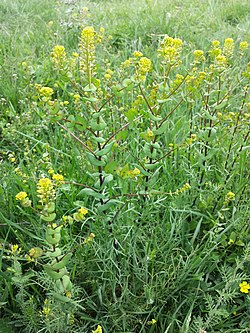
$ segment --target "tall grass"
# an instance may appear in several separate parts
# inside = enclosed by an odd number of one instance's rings
[[[72,96],[77,86],[81,92],[84,81],[76,74],[73,86],[71,77],[54,70],[50,57],[54,45],[64,45],[68,53],[78,51],[79,37],[83,26],[105,27],[106,35],[113,35],[97,52],[97,73],[102,79],[108,62],[119,84],[123,82],[120,77],[120,63],[129,58],[135,50],[139,50],[152,60],[155,68],[149,75],[147,83],[159,84],[162,75],[156,51],[165,34],[184,39],[185,53],[180,71],[183,75],[187,73],[194,49],[210,49],[211,40],[232,37],[238,43],[243,40],[249,41],[250,5],[248,1],[197,1],[129,0],[125,2],[111,1],[11,1],[3,0],[0,5],[1,26],[0,45],[0,174],[0,244],[0,311],[2,332],[92,332],[100,324],[104,333],[147,333],[159,332],[163,333],[249,332],[249,296],[239,291],[241,281],[250,281],[249,270],[250,251],[249,244],[249,171],[249,97],[243,87],[249,83],[240,75],[250,58],[249,49],[243,57],[232,59],[232,69],[219,81],[211,81],[198,92],[194,91],[186,98],[184,88],[162,107],[163,116],[184,100],[168,120],[164,133],[159,134],[160,152],[164,155],[156,172],[141,168],[146,175],[133,179],[118,177],[127,163],[131,170],[144,164],[147,157],[145,133],[152,121],[147,116],[147,101],[154,86],[145,86],[142,91],[146,96],[140,111],[145,120],[137,123],[131,111],[141,90],[136,86],[133,90],[120,93],[126,86],[110,88],[107,83],[106,99],[113,90],[114,94],[103,114],[108,126],[100,133],[106,138],[121,126],[127,126],[117,137],[118,148],[113,149],[111,163],[102,170],[104,178],[111,174],[114,180],[101,187],[92,175],[101,171],[91,164],[82,145],[72,139],[72,129],[87,146],[100,152],[101,148],[84,132],[70,126],[73,115],[95,112],[91,103],[81,102],[78,110]],[[42,269],[41,263],[29,262],[25,259],[31,248],[46,245],[45,228],[37,213],[18,204],[15,195],[25,190],[34,204],[38,204],[37,191],[37,180],[48,176],[49,169],[64,175],[66,182],[56,196],[57,216],[72,216],[80,206],[88,207],[89,213],[83,222],[66,226],[62,233],[61,248],[66,253],[74,248],[74,256],[67,266],[74,285],[73,302],[63,303],[53,298],[54,283]],[[65,124],[61,118],[49,121],[47,104],[42,102],[35,84],[52,87],[56,92],[59,101],[69,101]],[[103,201],[116,200],[111,208],[102,211]],[[86,186],[97,189],[95,195],[86,195]],[[96,238],[91,242],[83,244],[91,232]],[[12,248],[16,244],[23,249],[20,256]],[[184,183],[191,183],[191,189],[180,191]],[[193,133],[198,134],[194,142],[188,141]],[[46,316],[47,298],[51,312]],[[91,116],[87,114],[87,124],[91,123]],[[226,104],[220,99],[227,94]],[[118,164],[113,163],[112,157],[117,158]],[[226,197],[231,191],[235,197]],[[66,132],[56,121],[65,127]]]

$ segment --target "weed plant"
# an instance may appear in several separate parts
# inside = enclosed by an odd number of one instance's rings
[[[158,1],[140,1],[136,11],[134,1],[123,3],[101,1],[88,3],[90,10],[75,1],[45,2],[42,7],[24,5],[21,0],[11,3],[3,2],[0,8],[6,15],[1,54],[2,74],[12,72],[1,86],[2,139],[1,156],[2,181],[0,186],[1,210],[0,315],[4,332],[72,332],[163,333],[249,332],[250,249],[249,244],[249,130],[250,110],[249,91],[250,69],[248,43],[248,2],[210,3],[192,1],[183,4]],[[6,42],[19,44],[19,48],[10,51]],[[11,22],[8,18],[14,11],[18,20]],[[32,16],[39,11],[43,12],[36,22]],[[25,22],[20,33],[17,28],[24,17]],[[17,31],[11,39],[7,33],[13,30]],[[34,30],[28,28],[28,21],[34,25]],[[205,26],[203,17],[208,18]],[[33,33],[34,44],[30,39]]]

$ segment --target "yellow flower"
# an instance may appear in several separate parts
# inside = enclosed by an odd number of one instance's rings
[[[37,258],[43,255],[43,250],[41,248],[37,247],[33,248],[31,248],[29,252],[29,257],[32,257],[36,259]]]
[[[12,153],[8,155],[8,158],[11,163],[13,163],[17,160],[16,159],[14,155],[14,153]]]
[[[86,208],[82,207],[77,211],[80,213],[84,215],[85,215],[89,212],[88,211]]]
[[[57,182],[63,183],[64,182],[64,178],[63,175],[59,174],[53,174],[52,179],[56,181]]]
[[[142,53],[138,51],[134,51],[133,56],[134,57],[139,58],[137,57],[141,57],[144,55]]]
[[[97,328],[97,329],[91,332],[94,333],[102,333],[103,331],[102,332],[102,328],[99,324]]]
[[[75,322],[74,314],[70,314],[69,323],[71,325],[73,325]]]
[[[46,316],[44,317],[48,317],[51,311],[51,309],[49,305],[48,299],[45,299],[44,304],[42,311],[40,311],[40,314]]]
[[[227,197],[231,198],[229,199],[231,200],[235,200],[235,194],[234,193],[230,191],[230,192],[227,193]]]
[[[11,245],[11,253],[12,255],[17,254],[21,254],[19,253],[23,250],[20,248],[19,249],[19,245],[15,244],[16,245]]]
[[[52,88],[48,87],[41,87],[39,90],[39,94],[40,92],[41,96],[43,96],[43,101],[45,101],[45,102],[50,100],[52,95],[53,95],[54,92]]]
[[[88,26],[84,28],[81,33],[81,42],[84,42],[84,45],[91,43],[95,42],[94,41],[94,38],[96,34],[95,29],[94,31],[94,27],[90,26]]]
[[[213,57],[213,58],[221,54],[222,52],[221,48],[220,47],[220,42],[218,40],[214,40],[213,42],[212,40],[212,50],[209,51],[211,57]]]
[[[135,75],[135,80],[142,82],[144,82],[146,79],[146,75],[147,75],[151,68],[151,60],[145,57],[141,57],[137,64],[137,67]]]
[[[77,222],[82,221],[85,219],[85,215],[89,212],[88,211],[86,208],[82,207],[77,211],[77,212],[73,214],[73,217]]]
[[[173,91],[179,87],[182,83],[183,81],[184,83],[184,76],[180,74],[176,74],[175,80],[174,80],[170,82],[171,90]]]
[[[129,59],[125,60],[122,64],[121,62],[121,67],[125,69],[126,68],[130,67],[132,63],[131,59]]]
[[[140,174],[140,170],[138,168],[134,168],[136,169],[130,171],[130,176],[134,177]]]
[[[185,183],[181,189],[180,188],[180,192],[183,192],[191,188],[191,187],[189,183]]]
[[[182,40],[178,38],[173,38],[169,36],[166,36],[162,42],[158,51],[159,56],[162,58],[164,63],[169,65],[172,66],[178,66],[182,63],[179,59],[183,44]]]
[[[80,70],[86,75],[88,83],[91,84],[91,79],[95,73],[95,45],[97,42],[96,38],[96,33],[95,29],[91,26],[87,26],[82,30],[80,40],[79,46],[80,50]]]
[[[185,183],[182,188],[176,190],[173,194],[178,195],[190,189],[191,189],[191,187],[189,183]]]
[[[218,48],[220,46],[220,42],[218,40],[214,40],[212,41],[212,45],[214,48]]]
[[[187,140],[187,144],[190,145],[195,141],[197,140],[197,135],[195,134],[191,134],[190,138]]]
[[[46,97],[50,97],[53,93],[53,89],[49,87],[42,87],[39,92],[40,92],[40,94]]]
[[[25,192],[20,192],[15,196],[16,200],[20,201],[24,200],[27,196],[27,193]]]
[[[43,178],[39,180],[38,185],[39,187],[44,188],[48,188],[52,183],[50,179],[46,178]]]
[[[153,131],[149,130],[148,130],[146,134],[148,138],[152,139],[154,136],[154,135]]]
[[[221,54],[220,54],[216,56],[215,59],[215,67],[216,69],[221,70],[225,69],[228,63],[227,64],[227,60],[226,56],[225,56]]]
[[[71,292],[70,291],[66,291],[66,297],[71,298],[72,296]]]
[[[80,95],[78,94],[74,94],[73,97],[75,100],[79,100],[80,99]]]
[[[200,62],[205,61],[205,59],[204,52],[201,50],[195,50],[193,53],[193,54],[195,58],[195,63],[199,63]]]
[[[231,38],[226,38],[224,42],[223,53],[227,58],[231,57],[233,55],[234,47],[234,40]]]
[[[248,47],[249,46],[248,42],[244,41],[242,43],[241,41],[239,48],[241,51],[245,51]]]
[[[54,197],[55,193],[53,184],[50,178],[43,178],[41,179],[40,179],[37,186],[37,190],[38,196],[40,199],[39,201],[42,203],[47,203]]]
[[[230,191],[230,192],[227,193],[225,197],[224,204],[228,204],[230,201],[234,201],[235,199],[235,194],[234,193]]]
[[[85,239],[84,242],[86,244],[90,243],[95,237],[95,234],[93,233],[91,233],[88,238]]]
[[[30,207],[31,205],[31,200],[29,200],[28,196],[27,198],[27,193],[25,192],[20,192],[15,196],[16,200],[21,201],[21,205],[24,207]]]
[[[111,78],[111,75],[106,73],[104,76],[105,79],[108,80]]]
[[[22,66],[24,70],[27,68],[27,61],[26,63],[25,61],[21,63]]]
[[[243,282],[239,284],[240,290],[242,293],[249,293],[250,285],[250,284],[249,284],[245,281],[243,281]]]
[[[152,319],[152,320],[147,322],[148,325],[154,325],[158,322],[154,319]]]
[[[66,54],[64,46],[60,45],[56,45],[51,53],[52,62],[58,67],[63,67],[64,64],[66,60]]]

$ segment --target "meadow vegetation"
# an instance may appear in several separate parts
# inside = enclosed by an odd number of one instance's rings
[[[0,26],[0,170],[1,174],[0,193],[0,332],[47,333],[189,333],[250,332],[249,292],[250,288],[249,179],[249,157],[250,105],[249,92],[250,70],[250,5],[248,1],[231,0],[227,1],[166,1],[160,0],[96,1],[2,0],[0,6],[0,15],[3,19]]]

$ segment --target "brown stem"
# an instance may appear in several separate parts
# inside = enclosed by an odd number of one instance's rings
[[[149,103],[149,102],[144,93],[142,89],[140,84],[139,83],[139,88],[142,95],[150,111],[153,116],[154,114],[153,109],[152,108]]]
[[[180,105],[190,93],[190,92],[186,94],[177,104],[167,115],[160,123],[158,127],[159,129],[163,124],[172,114]]]
[[[114,138],[117,134],[128,126],[129,126],[130,123],[129,122],[127,123],[111,135],[106,141],[103,145],[102,148],[104,148],[108,143],[109,142],[113,139],[111,138]],[[136,118],[132,121],[136,121],[142,117],[143,116],[140,116]]]
[[[56,123],[67,132],[77,141],[85,147],[89,152],[95,156],[96,159],[97,157],[94,152],[93,152],[91,148],[90,148],[81,140],[72,132],[71,132],[64,126],[57,121]]]

